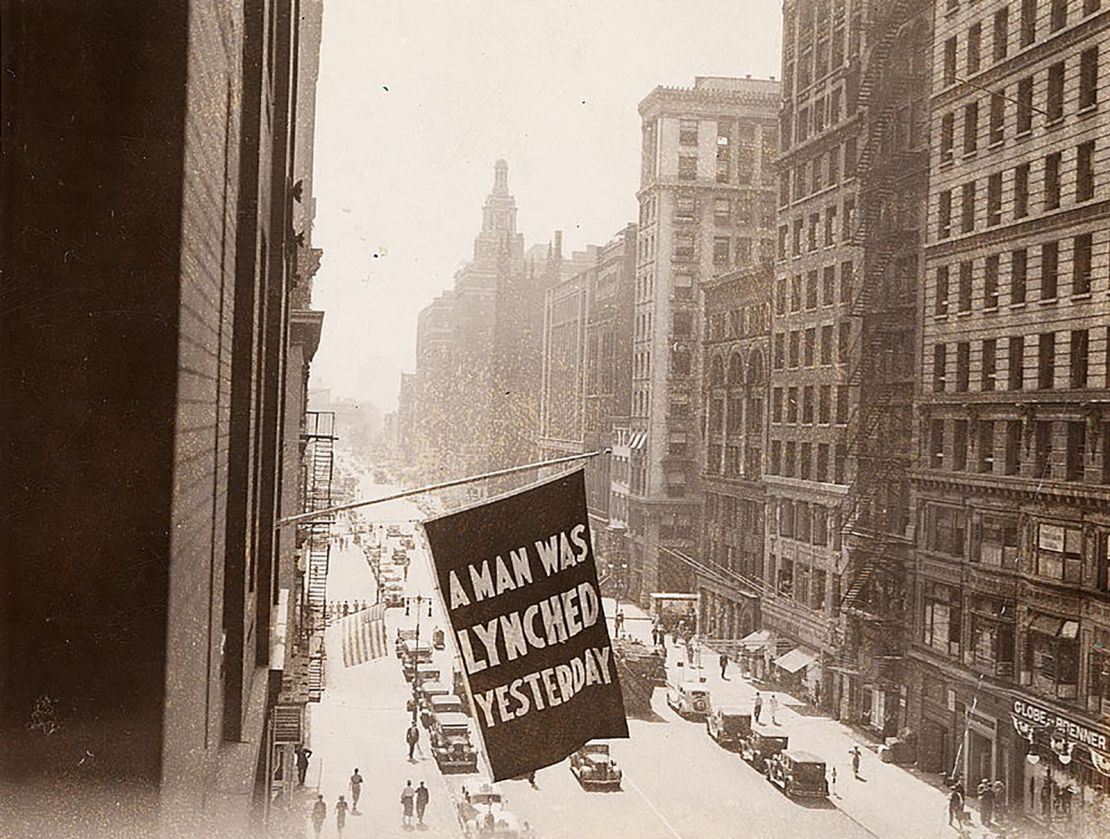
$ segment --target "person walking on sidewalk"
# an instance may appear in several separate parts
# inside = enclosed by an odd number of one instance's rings
[[[336,822],[338,835],[342,836],[346,821],[346,817],[348,810],[348,804],[343,795],[340,795],[335,806]]]
[[[829,769],[829,775],[828,779],[830,792],[833,797],[839,797],[836,792],[837,771],[835,766],[831,766]]]
[[[304,788],[309,762],[309,758],[313,755],[313,751],[302,746],[296,750],[296,762],[298,777],[298,785]]]
[[[760,692],[756,692],[754,699],[753,717],[756,723],[760,723],[763,703],[763,698]]]
[[[415,722],[410,724],[406,734],[406,742],[408,746],[408,760],[414,763],[414,751],[419,740],[419,730]]]
[[[359,769],[356,767],[349,781],[349,787],[351,795],[351,809],[352,815],[359,814],[358,806],[361,790],[361,786],[364,780],[359,773]]]
[[[962,829],[963,821],[964,799],[963,795],[958,788],[952,788],[948,802],[948,825],[953,826],[954,821],[957,829]]]
[[[421,781],[415,792],[415,803],[417,819],[420,825],[424,825],[424,815],[429,799],[429,790],[425,785],[424,781]]]
[[[770,707],[771,721],[773,725],[778,725],[777,715],[778,709],[778,699],[776,693],[771,693],[769,704]]]
[[[614,620],[615,635],[619,637],[622,631],[624,622],[624,614],[622,610],[618,608]]]
[[[995,797],[993,785],[991,781],[987,779],[983,779],[980,783],[977,790],[980,804],[980,821],[984,827],[990,826],[993,820]]]
[[[729,661],[728,657],[726,653],[721,653],[719,657],[719,662],[721,677],[724,680],[728,680],[726,672]]]
[[[859,746],[855,745],[850,751],[850,752],[853,775],[856,779],[861,779],[860,772],[861,752]]]
[[[401,799],[403,819],[403,825],[411,827],[412,821],[415,792],[411,780],[407,780],[406,785],[401,794]]]
[[[315,838],[319,839],[322,829],[323,824],[326,819],[326,804],[322,794],[318,794],[313,806],[311,813],[311,819],[313,826]]]

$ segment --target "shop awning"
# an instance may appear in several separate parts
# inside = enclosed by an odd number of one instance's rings
[[[798,647],[781,656],[775,660],[774,664],[790,673],[794,673],[814,663],[815,659],[813,656],[805,652],[802,648]]]
[[[739,641],[740,648],[749,650],[760,649],[770,644],[771,638],[769,630],[759,630],[749,634]]]
[[[630,449],[641,449],[646,441],[647,433],[642,431],[634,432],[628,444]]]

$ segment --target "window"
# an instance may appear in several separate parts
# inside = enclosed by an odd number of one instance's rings
[[[998,172],[989,176],[988,181],[987,224],[989,226],[997,225],[1001,223],[1002,208],[1002,173]]]
[[[1099,56],[1098,45],[1085,50],[1081,53],[1078,107],[1080,111],[1094,107],[1097,103],[1098,71],[1098,62]]]
[[[776,283],[775,306],[776,314],[783,315],[786,310],[786,304],[787,292],[786,288],[787,282],[785,278],[781,278]]]
[[[949,267],[945,265],[937,267],[934,312],[935,315],[945,315],[948,313],[949,283]]]
[[[964,261],[960,263],[959,270],[958,309],[959,312],[970,312],[972,303],[973,265],[972,261]]]
[[[829,184],[834,185],[838,183],[840,178],[839,170],[840,158],[840,148],[837,146],[829,151],[828,156],[828,164]]]
[[[1016,611],[1014,604],[991,598],[976,596],[971,599],[971,631],[969,651],[977,669],[999,676],[1012,676],[1014,666]]]
[[[803,480],[810,480],[812,477],[812,443],[808,442],[802,442],[800,446],[799,461],[799,477]],[[800,533],[798,537],[808,540],[810,534],[806,533],[803,537]]]
[[[956,347],[957,351],[956,360],[956,392],[967,392],[969,388],[970,346],[969,342],[959,342]]]
[[[962,609],[960,603],[958,590],[942,584],[929,582],[925,587],[923,629],[923,643],[928,646],[948,656],[956,657],[960,656],[960,641],[962,626]]]
[[[731,218],[731,200],[726,197],[718,197],[714,199],[714,217],[716,222],[728,222]],[[785,236],[782,236],[783,242],[785,242]]]
[[[772,440],[771,444],[770,469],[771,474],[782,474],[782,450],[781,441],[777,440]]]
[[[943,115],[941,120],[940,137],[940,159],[942,163],[951,161],[953,158],[954,134],[955,118],[953,111]]]
[[[837,224],[837,213],[838,209],[836,204],[826,208],[825,214],[824,235],[824,246],[832,246],[835,242],[835,232]]]
[[[995,13],[993,21],[993,33],[992,56],[994,61],[997,62],[1005,59],[1008,51],[1008,30],[1009,26],[1008,15],[1008,8],[1004,7]]]
[[[1022,390],[1024,383],[1024,336],[1011,336],[1008,341],[1008,390]]]
[[[1028,216],[1029,181],[1030,167],[1029,163],[1022,163],[1015,168],[1014,191],[1014,219],[1020,219]]]
[[[773,389],[772,398],[772,421],[775,423],[781,423],[783,415],[783,390],[780,386]]]
[[[676,197],[674,216],[676,221],[691,221],[695,220],[696,214],[696,199],[692,196],[687,195]]]
[[[804,222],[800,218],[793,221],[792,252],[793,256],[801,256],[801,251],[802,235]]]
[[[964,512],[958,508],[929,503],[926,507],[926,548],[931,551],[955,557],[963,557],[965,550],[965,535]]]
[[[847,448],[845,444],[837,443],[834,450],[834,469],[833,482],[839,484],[845,484],[847,475]],[[839,528],[833,534],[839,534]]]
[[[807,274],[806,291],[806,308],[810,310],[816,309],[818,305],[818,275],[817,271],[812,271]]]
[[[846,304],[851,302],[852,285],[853,275],[853,264],[850,260],[841,264],[839,291],[839,303]]]
[[[784,462],[784,474],[788,477],[794,477],[796,470],[796,441],[787,441],[785,445]]]
[[[929,432],[929,467],[938,469],[943,467],[944,449],[944,420],[935,419],[930,421]]]
[[[990,100],[989,143],[992,147],[1003,142],[1004,138],[1005,108],[1006,104],[1004,88],[992,93]]]
[[[1014,250],[1011,254],[1011,286],[1010,290],[1011,304],[1017,304],[1024,303],[1026,299],[1028,253],[1025,248]]]
[[[853,224],[855,204],[855,199],[850,197],[845,199],[844,204],[844,214],[842,220],[841,240],[848,242],[855,242],[855,237],[853,229]]]
[[[1022,446],[1022,424],[1020,420],[1006,421],[1005,440],[1005,458],[1004,469],[1006,475],[1016,475],[1020,474]]]
[[[1090,200],[1094,197],[1095,192],[1093,159],[1094,155],[1094,141],[1089,141],[1078,145],[1077,150],[1077,174],[1076,197],[1077,202],[1082,202]]]
[[[946,345],[942,344],[935,344],[933,350],[933,392],[944,392],[946,385]]]
[[[693,232],[676,232],[674,235],[674,256],[681,258],[693,258],[695,254],[695,237]]]
[[[980,518],[979,527],[979,538],[977,548],[971,560],[988,566],[1012,569],[1017,568],[1019,539],[1019,526],[1017,517],[990,513],[983,513]]]
[[[787,391],[787,422],[793,424],[797,423],[798,413],[798,393],[796,387],[790,387]]]
[[[792,312],[797,312],[801,310],[802,296],[802,279],[801,275],[793,275],[791,278],[791,285],[790,308]]]
[[[997,339],[984,339],[982,343],[981,390],[985,392],[994,391],[996,386],[997,348]]]
[[[978,456],[978,473],[989,473],[993,471],[994,455],[994,422],[989,420],[980,420],[977,424],[978,438],[977,442]]]
[[[1061,152],[1056,152],[1048,155],[1044,158],[1045,176],[1045,187],[1044,206],[1045,210],[1059,209],[1061,195],[1060,178]]]
[[[1070,386],[1074,389],[1082,389],[1088,387],[1089,347],[1089,334],[1087,330],[1072,330],[1070,337]]]
[[[999,274],[1000,258],[998,254],[992,254],[985,259],[984,266],[984,308],[989,309],[996,308],[998,304],[999,294],[998,288],[999,284]]]
[[[698,141],[698,121],[691,119],[682,119],[679,125],[679,142],[683,145],[697,145]]]
[[[678,163],[678,176],[679,180],[692,181],[696,179],[697,175],[697,160],[696,156],[680,155]]]
[[[968,422],[965,420],[955,420],[954,425],[953,460],[953,470],[960,471],[966,470],[967,466],[968,442]]]
[[[820,350],[820,364],[827,365],[832,363],[833,337],[833,329],[832,325],[825,325],[821,327]]]
[[[839,323],[838,348],[838,364],[846,364],[849,360],[851,340],[851,321],[843,321]]]
[[[1065,471],[1065,479],[1069,481],[1082,481],[1084,476],[1084,456],[1086,445],[1086,423],[1082,421],[1072,421],[1066,423],[1067,429]]]
[[[727,265],[729,262],[731,239],[727,236],[714,237],[713,254],[713,263],[716,265]]]
[[[1092,255],[1092,234],[1087,233],[1074,237],[1073,242],[1073,271],[1072,294],[1077,295],[1089,294],[1091,289]]]
[[[978,22],[969,27],[966,48],[966,57],[967,71],[968,75],[978,72],[980,68],[981,58],[980,51],[981,43],[981,24]]]
[[[1019,80],[1017,92],[1017,132],[1019,136],[1031,132],[1032,128],[1033,106],[1033,79],[1031,76]]]
[[[790,331],[789,336],[788,367],[795,368],[800,367],[800,333],[797,331]]]
[[[1079,622],[1072,620],[1067,620],[1039,612],[1031,612],[1026,638],[1024,670],[1028,673],[1028,680],[1034,690],[1060,699],[1072,699],[1076,698],[1079,673]]]
[[[956,65],[957,43],[956,37],[950,37],[945,43],[944,47],[943,70],[943,84],[947,86],[955,84],[956,78]]]
[[[808,251],[813,252],[817,247],[817,233],[820,221],[820,217],[818,213],[813,213],[809,215],[808,238]]]
[[[1037,575],[1068,582],[1076,583],[1081,582],[1083,545],[1083,534],[1080,528],[1056,525],[1042,522],[1036,526],[1037,538]]]
[[[965,106],[964,111],[963,138],[963,151],[964,155],[970,155],[975,153],[977,149],[978,129],[978,119],[979,107],[978,102],[971,102]]]
[[[968,233],[974,231],[975,219],[976,181],[971,181],[964,184],[962,188],[961,227],[961,232]]]
[[[808,328],[805,332],[803,353],[804,351],[804,366],[811,367],[815,365],[816,347],[816,328]]]
[[[950,190],[946,190],[941,192],[938,197],[938,227],[937,232],[938,238],[942,239],[947,238],[951,235],[951,224],[952,194]]]
[[[1037,421],[1034,425],[1034,477],[1038,479],[1048,479],[1052,478],[1053,425],[1052,421]]]
[[[836,271],[835,266],[830,265],[824,268],[822,280],[822,305],[833,305],[835,301],[835,291]]]
[[[1050,31],[1054,32],[1066,26],[1067,22],[1067,6],[1068,0],[1051,0],[1050,19]]]
[[[774,369],[783,369],[785,364],[785,354],[784,333],[775,333],[774,339],[773,358]]]
[[[1088,655],[1088,674],[1087,711],[1097,717],[1105,718],[1110,717],[1110,636],[1106,631],[1098,631],[1097,638]]]
[[[1064,115],[1064,62],[1059,62],[1049,67],[1048,74],[1047,97],[1047,121],[1051,123],[1061,120]]]
[[[1024,47],[1032,44],[1036,37],[1037,0],[1021,0],[1021,16],[1020,45]]]
[[[831,385],[820,385],[818,393],[818,422],[826,425],[830,423],[831,413]]]
[[[1052,389],[1054,385],[1055,367],[1055,332],[1040,333],[1038,348],[1038,389]]]
[[[1042,265],[1041,300],[1052,300],[1057,298],[1058,290],[1059,266],[1059,242],[1045,242],[1041,247]]]

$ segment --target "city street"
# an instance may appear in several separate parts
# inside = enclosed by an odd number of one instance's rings
[[[788,799],[736,755],[719,747],[707,736],[703,723],[683,720],[667,707],[663,689],[654,694],[655,721],[630,720],[631,739],[611,742],[613,754],[625,773],[621,792],[585,792],[564,763],[537,772],[535,790],[525,780],[502,782],[507,809],[532,825],[540,838],[605,837],[628,832],[644,839],[677,839],[738,836],[769,837],[800,835],[830,837],[939,835],[943,809],[916,808],[933,827],[885,824],[881,812],[892,809],[898,819],[905,813],[889,806],[888,791],[905,792],[885,777],[902,770],[880,764],[866,752],[863,773],[876,792],[845,790],[845,798],[806,804]],[[338,794],[348,795],[347,780],[356,765],[365,779],[360,809],[365,815],[349,818],[345,836],[399,836],[409,832],[401,827],[399,795],[406,780],[425,781],[431,791],[425,836],[459,836],[451,800],[467,784],[473,790],[479,775],[442,776],[426,753],[411,764],[406,759],[403,735],[408,719],[404,705],[411,692],[391,647],[398,625],[414,626],[416,607],[407,618],[401,609],[390,609],[387,618],[388,655],[353,667],[344,667],[339,625],[328,629],[327,687],[322,702],[311,712],[311,746],[314,752],[307,785],[324,793],[330,812],[323,836],[336,836],[333,807]],[[852,782],[846,743],[822,728],[830,721],[803,717],[783,707],[780,720],[797,745],[825,755],[836,749],[841,790]],[[328,597],[332,600],[371,598],[373,577],[360,547],[333,548]],[[430,560],[418,533],[406,590],[407,596],[434,595]],[[710,667],[706,652],[706,679],[716,701],[749,702],[752,688],[735,673],[727,683]],[[423,516],[414,503],[397,501],[366,509],[365,519],[376,522],[406,522]],[[447,624],[437,603],[428,617],[427,605],[420,610],[420,635]],[[625,631],[646,635],[650,624],[626,605]],[[450,683],[453,660],[449,649],[434,655],[444,682]],[[391,490],[362,480],[362,497],[384,494]],[[612,616],[615,606],[608,600],[605,610]],[[672,648],[669,659],[676,662],[679,652]]]

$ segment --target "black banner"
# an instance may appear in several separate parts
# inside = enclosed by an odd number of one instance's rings
[[[616,666],[603,611],[586,509],[583,469],[477,507],[424,522],[440,590],[448,613],[495,781],[516,777],[560,761],[591,739],[629,736]]]

